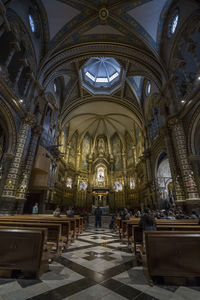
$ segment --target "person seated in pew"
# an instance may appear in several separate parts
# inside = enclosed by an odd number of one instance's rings
[[[180,210],[182,209],[178,210],[176,215],[176,219],[185,219],[185,216],[182,210]]]
[[[112,214],[111,223],[110,221],[109,227],[110,229],[114,229],[114,224],[116,217],[119,217],[119,214],[116,210],[115,213]]]
[[[122,220],[129,220],[130,218],[130,214],[127,208],[124,208],[123,212],[121,216]]]
[[[141,216],[141,214],[140,210],[136,210],[138,211],[133,215],[137,218],[140,218]]]
[[[70,206],[69,208],[66,212],[66,216],[70,218],[73,218],[74,216],[74,212],[72,208]]]
[[[139,225],[142,229],[143,231],[148,230],[156,230],[156,224],[154,215],[152,214],[149,208],[146,208],[144,209],[144,213],[141,217],[140,222],[139,220]]]
[[[172,211],[168,211],[170,212],[167,212],[167,216],[166,219],[176,219]]]
[[[38,203],[35,203],[35,204],[32,209],[32,214],[38,214]]]
[[[199,215],[196,213],[197,212],[193,210],[191,215],[191,219],[199,219]]]
[[[54,210],[53,215],[55,217],[60,217],[61,211],[59,207],[58,207]]]
[[[87,215],[88,215],[86,210],[85,209],[81,209],[83,210],[78,214],[82,217],[87,217]]]

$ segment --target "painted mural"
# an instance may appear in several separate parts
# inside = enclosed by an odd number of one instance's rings
[[[114,159],[114,170],[120,170],[122,168],[121,151],[121,142],[119,136],[116,134],[115,134],[112,139],[112,147]]]
[[[123,189],[123,187],[122,182],[115,182],[114,185],[114,191],[119,192],[117,191],[122,191]]]
[[[134,189],[136,185],[135,180],[134,179],[130,179],[130,189]]]
[[[79,191],[84,190],[84,191],[87,190],[88,184],[88,182],[80,181],[79,184]]]
[[[133,164],[134,160],[133,159],[133,147],[134,145],[131,137],[129,133],[127,131],[125,137],[126,141],[126,145],[127,159],[127,167],[128,167]]]
[[[73,165],[74,167],[75,165],[76,152],[77,144],[77,139],[78,135],[77,130],[73,135],[71,139],[70,146],[69,159],[69,163]]]
[[[88,158],[90,151],[90,138],[88,134],[86,134],[83,140],[82,145],[82,152],[81,167],[83,169],[88,170]]]
[[[72,178],[68,177],[67,176],[66,183],[66,187],[68,188],[72,188],[72,182],[73,182]]]

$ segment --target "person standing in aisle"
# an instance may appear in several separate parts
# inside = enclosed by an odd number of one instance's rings
[[[95,210],[94,212],[95,216],[95,226],[97,229],[98,225],[101,229],[101,221],[102,211],[100,207],[98,206]]]

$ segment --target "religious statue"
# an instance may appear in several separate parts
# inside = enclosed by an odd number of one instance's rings
[[[103,138],[100,138],[98,142],[98,150],[100,153],[104,153],[105,151],[105,144]]]

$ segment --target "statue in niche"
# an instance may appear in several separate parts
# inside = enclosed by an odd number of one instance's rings
[[[104,180],[104,170],[101,166],[100,168],[98,168],[97,172],[97,176],[98,182],[103,182]]]
[[[105,151],[105,144],[103,138],[100,138],[98,142],[98,149],[99,153],[104,153]]]

